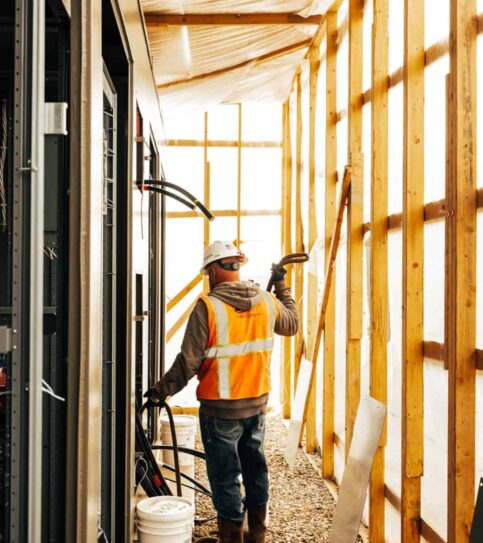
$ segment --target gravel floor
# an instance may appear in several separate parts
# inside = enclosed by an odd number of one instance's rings
[[[274,415],[268,415],[265,448],[270,474],[270,525],[266,540],[267,543],[317,543],[327,541],[335,503],[333,498],[320,475],[304,453],[299,450],[293,472],[289,469],[283,456],[287,430],[280,418]],[[215,512],[209,498],[197,492],[196,503],[196,516],[205,518],[214,516]],[[216,520],[213,520],[195,528],[195,538],[212,534],[216,529]],[[204,462],[198,459],[195,464],[195,478],[207,484],[206,472]],[[198,434],[196,448],[202,448]]]

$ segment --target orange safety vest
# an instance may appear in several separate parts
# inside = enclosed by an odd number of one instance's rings
[[[233,400],[258,397],[270,391],[270,361],[273,342],[275,320],[278,316],[279,310],[277,301],[273,295],[262,290],[263,299],[259,304],[247,311],[240,311],[211,295],[203,295],[199,298],[205,303],[208,314],[208,325],[209,329],[208,344],[203,361],[198,372],[199,384],[196,395],[200,399],[215,400],[222,399]]]

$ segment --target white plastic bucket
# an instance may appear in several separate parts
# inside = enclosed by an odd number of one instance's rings
[[[195,436],[197,425],[197,418],[190,415],[174,415],[173,417],[176,431],[177,445],[192,448],[194,448]],[[172,445],[172,439],[169,420],[167,416],[160,417],[161,429],[161,437],[163,445]],[[179,460],[180,466],[189,466],[194,463],[194,456],[184,453],[179,453]],[[174,456],[172,450],[163,450],[163,462],[174,467]]]
[[[158,496],[141,500],[137,505],[137,526],[139,538],[139,543],[191,543],[194,520],[194,505],[187,499],[182,497],[170,496]]]

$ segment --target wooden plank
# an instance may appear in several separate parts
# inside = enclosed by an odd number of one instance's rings
[[[477,128],[476,47],[477,24],[476,17],[476,0],[450,0],[450,90],[451,104],[450,125],[452,129],[450,172],[446,189],[447,215],[447,260],[449,274],[452,279],[447,301],[447,337],[446,348],[448,360],[448,524],[447,533],[448,541],[466,541],[471,529],[475,490],[475,438],[476,382],[475,361],[476,327],[476,219],[477,200],[476,139]]]
[[[191,14],[170,14],[159,12],[147,12],[144,15],[147,26],[152,27],[171,25],[177,26],[181,25],[186,26],[209,25],[298,25],[302,24],[307,25],[319,25],[323,19],[323,15],[312,15],[305,17],[292,13],[235,13]]]
[[[241,210],[240,213],[241,216],[277,216],[282,214],[280,209],[265,210]],[[194,211],[180,212],[176,212],[167,212],[166,215],[167,218],[193,218],[206,217],[200,212]],[[235,210],[211,210],[211,213],[216,217],[236,217],[238,212]]]
[[[299,70],[296,76],[296,147],[295,170],[295,248],[296,252],[305,252],[303,237],[302,206],[302,131],[302,91],[301,72]],[[300,365],[304,348],[304,270],[302,266],[295,266],[295,279],[294,298],[299,317],[299,328],[295,340],[294,369],[294,383],[297,382]]]
[[[331,244],[329,254],[329,260],[325,274],[323,294],[312,351],[309,358],[312,363],[312,371],[310,387],[305,409],[305,413],[307,413],[311,391],[314,387],[315,383],[316,367],[316,361],[318,358],[322,333],[325,327],[325,320],[332,284],[334,268],[340,241],[340,237],[345,209],[348,197],[351,181],[351,169],[346,167],[342,184],[340,191],[339,202],[337,209],[337,217],[331,239]]]
[[[424,358],[428,358],[434,360],[445,361],[445,344],[434,341],[423,341],[423,354]]]
[[[362,330],[363,258],[363,170],[362,147],[362,103],[363,29],[364,0],[349,0],[349,60],[348,121],[348,154],[352,172],[352,179],[348,202],[347,241],[347,286],[346,389],[346,407],[345,411],[346,429],[346,457],[349,452],[353,428],[360,398],[360,367]]]
[[[193,279],[174,296],[166,305],[166,311],[168,312],[182,300],[188,293],[192,291],[194,287],[202,281],[203,277],[198,273]]]
[[[208,138],[208,129],[209,119],[208,112],[205,112],[204,119],[204,203],[205,207],[210,208],[210,164],[208,161],[208,148],[207,144]],[[204,250],[206,250],[210,242],[210,227],[211,221],[204,220],[203,223],[204,232],[203,243]],[[209,290],[209,282],[207,277],[205,275],[203,282],[203,290],[206,294]]]
[[[481,188],[479,188],[477,192],[477,207],[479,208],[483,208],[483,187]]]
[[[325,160],[326,179],[325,198],[325,264],[326,270],[329,263],[331,238],[335,225],[337,209],[336,205],[337,179],[337,128],[336,124],[337,104],[337,53],[338,45],[337,12],[328,12],[326,16],[327,34],[326,67],[326,137]],[[334,439],[335,381],[335,311],[336,291],[335,284],[329,296],[326,315],[326,326],[324,336],[323,397],[323,410],[322,417],[323,423],[322,446],[322,477],[327,478],[334,478]]]
[[[410,543],[420,541],[421,491],[421,477],[423,473],[424,412],[423,407],[423,272],[424,250],[424,4],[418,0],[404,0],[404,78],[403,221],[403,273],[402,366],[402,473],[401,540]]]
[[[284,190],[285,204],[285,213],[282,219],[284,222],[284,254],[289,254],[294,252],[292,246],[292,177],[293,173],[292,168],[292,148],[290,118],[291,116],[290,101],[286,101],[285,126],[285,137],[286,141],[285,152],[285,186]],[[293,342],[292,337],[285,337],[283,340],[283,366],[284,370],[283,375],[284,390],[283,399],[283,417],[287,419],[290,418],[291,412],[292,383],[292,346]],[[293,267],[289,265],[287,269],[286,282],[287,286],[292,287],[293,279]]]
[[[483,370],[483,349],[477,349],[476,352],[476,369],[481,370]]]
[[[168,331],[166,335],[166,343],[169,342],[176,333],[185,323],[188,319],[194,307],[198,300],[198,298],[196,298],[174,324]]]
[[[373,0],[372,52],[372,120],[371,165],[371,234],[370,267],[370,388],[371,396],[385,405],[387,404],[387,378],[388,304],[388,223],[387,219],[388,207],[388,15],[389,11],[388,0]],[[385,422],[382,432],[381,439],[374,460],[371,476],[369,495],[369,531],[371,543],[385,543],[385,499],[384,495],[385,477],[385,447],[387,440],[387,426]]]
[[[209,147],[238,147],[239,143],[238,140],[207,140],[206,142],[203,140],[177,139],[168,139],[166,142],[167,146],[176,147],[205,147],[205,145]],[[249,148],[279,148],[282,146],[282,142],[278,141],[242,141],[241,146]]]
[[[319,62],[319,47],[314,47],[310,49],[309,102],[310,111],[309,116],[309,138],[308,151],[309,155],[308,204],[308,232],[309,252],[311,251],[318,236],[316,214],[317,216],[315,179],[316,175],[315,166],[316,144],[316,119],[317,89]],[[309,272],[308,277],[307,326],[307,346],[310,353],[313,346],[317,315],[317,277]],[[306,429],[306,452],[315,452],[317,447],[315,402],[315,388],[311,388],[307,412]],[[318,364],[315,360],[314,365]]]
[[[157,85],[157,89],[160,90],[183,84],[190,83],[221,75],[231,71],[243,68],[249,65],[261,63],[279,58],[285,55],[290,54],[310,46],[312,39],[306,39],[299,42],[289,45],[259,56],[236,64],[231,66],[227,66],[213,71],[196,75],[192,77]]]
[[[242,105],[240,102],[238,105],[238,134],[237,157],[237,224],[237,233],[236,246],[240,249],[241,231],[241,194],[242,172],[242,153],[241,155],[242,148],[241,144],[242,140]]]

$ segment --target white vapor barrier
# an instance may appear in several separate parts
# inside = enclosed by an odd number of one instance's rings
[[[208,131],[207,136],[209,140],[238,140],[238,125],[239,109],[238,105],[221,105],[210,108],[208,116]]]
[[[280,210],[281,206],[281,179],[282,153],[281,148],[242,148],[242,160],[241,177],[242,181],[241,198],[241,208],[244,210]]]
[[[445,260],[445,224],[443,219],[424,224],[424,339],[428,341],[444,342],[444,330]]]
[[[177,184],[190,192],[201,201],[203,200],[203,182],[204,176],[203,153],[203,148],[199,147],[169,147],[163,149],[163,167],[167,181]],[[172,198],[166,197],[167,211],[190,211],[190,209]]]
[[[477,217],[477,312],[477,347],[483,350],[483,211],[479,210]],[[476,468],[475,480],[478,481],[483,475],[483,371],[477,371],[476,400]],[[475,492],[478,487],[476,484]]]
[[[388,214],[398,213],[402,211],[403,169],[403,86],[400,82],[398,85],[389,89],[388,102],[388,120],[390,129],[388,135]]]
[[[220,148],[210,147],[208,150],[208,161],[210,165],[210,209],[214,210],[221,209],[236,210],[237,206],[237,191],[236,191],[238,171],[237,162],[237,154],[238,152],[236,148]]]
[[[242,108],[242,137],[244,141],[272,141],[281,142],[282,136],[282,108],[280,103],[259,103],[253,102],[251,103],[243,103]]]

